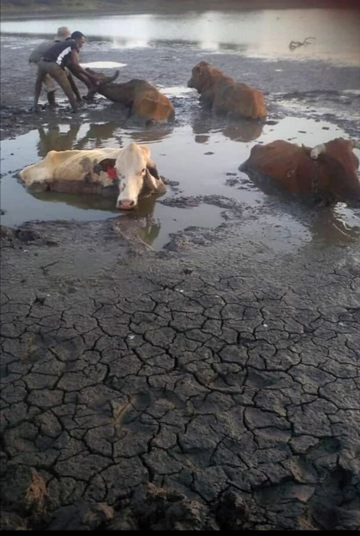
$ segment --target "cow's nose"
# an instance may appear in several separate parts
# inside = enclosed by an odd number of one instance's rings
[[[117,208],[124,210],[130,210],[134,208],[135,206],[135,202],[131,200],[120,200],[117,205]]]

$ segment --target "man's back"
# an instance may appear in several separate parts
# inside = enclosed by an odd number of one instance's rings
[[[53,62],[57,63],[60,67],[64,68],[69,62],[72,51],[74,50],[78,51],[77,44],[75,40],[68,37],[66,40],[54,43],[43,55],[44,60]]]
[[[44,41],[37,46],[31,53],[29,58],[29,62],[32,63],[38,63],[43,55],[59,40],[46,40],[48,41]]]

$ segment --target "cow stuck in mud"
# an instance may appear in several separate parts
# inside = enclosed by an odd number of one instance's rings
[[[133,79],[124,83],[109,83],[102,73],[97,73],[88,68],[85,70],[98,77],[98,85],[96,91],[87,93],[89,99],[97,92],[114,102],[122,104],[128,107],[130,116],[136,119],[153,123],[172,121],[175,115],[174,107],[170,100],[151,84],[144,80],[138,79]]]
[[[269,178],[292,194],[305,194],[323,198],[330,202],[345,201],[360,206],[360,184],[358,172],[359,160],[353,152],[354,147],[360,149],[360,141],[339,138],[311,148],[290,143],[281,139],[265,145],[257,145],[252,148],[249,159],[240,166],[239,170],[247,172],[257,184],[262,177]]]
[[[125,148],[105,148],[85,150],[50,151],[42,161],[24,168],[18,176],[29,190],[38,192],[49,190],[59,192],[82,194],[92,193],[107,196],[112,194],[117,196],[116,207],[122,210],[130,210],[136,208],[139,199],[155,194],[162,194],[166,192],[165,184],[159,176],[155,164],[150,158],[150,150],[147,146],[131,143]]]
[[[267,110],[264,101],[264,96],[260,91],[243,83],[236,82],[233,78],[224,75],[222,71],[210,65],[204,61],[200,61],[192,70],[192,75],[188,83],[188,87],[197,89],[200,94],[200,102],[210,106],[214,111],[230,113],[234,116],[237,116],[254,119],[264,119],[267,115]]]

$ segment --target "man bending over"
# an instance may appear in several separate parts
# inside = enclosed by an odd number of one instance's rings
[[[86,85],[89,91],[94,91],[98,82],[96,77],[84,70],[80,65],[78,59],[78,54],[86,39],[84,35],[78,31],[74,31],[71,36],[62,41],[54,43],[43,55],[38,64],[37,80],[35,84],[34,105],[34,111],[38,111],[38,101],[40,96],[42,85],[48,75],[59,84],[68,98],[73,112],[77,112],[78,108],[76,98],[80,98],[78,92],[74,94],[74,85],[77,91],[75,83],[71,83],[66,75],[65,68],[67,68]]]
[[[54,44],[63,41],[72,35],[68,27],[58,27],[57,34],[53,40],[46,40],[39,44],[31,53],[29,59],[29,64],[37,69],[37,64],[43,56]],[[51,76],[46,74],[43,81],[47,92],[47,97],[50,107],[55,107],[56,105],[55,97],[56,85],[54,80]],[[72,89],[79,103],[81,101],[81,97],[78,89],[74,81],[70,72],[65,67],[65,71]]]

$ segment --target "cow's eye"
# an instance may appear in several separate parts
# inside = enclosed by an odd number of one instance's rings
[[[143,174],[147,173],[146,172],[146,168],[143,168],[141,172]]]

